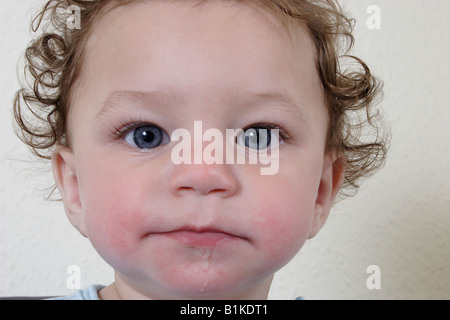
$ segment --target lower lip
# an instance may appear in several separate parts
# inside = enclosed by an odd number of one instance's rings
[[[219,232],[203,232],[181,231],[175,231],[177,232],[172,232],[164,234],[166,236],[170,238],[191,246],[209,247],[213,247],[222,242],[240,239],[240,238],[227,234]]]

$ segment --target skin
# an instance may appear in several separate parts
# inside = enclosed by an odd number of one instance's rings
[[[68,118],[70,146],[59,146],[53,154],[53,171],[69,219],[82,235],[89,238],[96,250],[115,269],[115,282],[98,293],[102,299],[266,299],[274,273],[292,259],[308,239],[314,237],[325,222],[343,179],[343,171],[333,154],[324,152],[328,121],[321,84],[315,67],[313,46],[303,26],[299,24],[291,29],[291,38],[276,17],[255,5],[212,0],[201,6],[194,6],[190,1],[170,2],[143,1],[114,9],[100,19],[89,42],[80,78],[77,82]],[[280,161],[278,174],[270,176],[260,175],[260,164],[174,164],[170,157],[174,142],[143,151],[115,134],[124,124],[138,122],[156,124],[169,134],[180,127],[193,131],[195,120],[202,120],[203,129],[216,128],[220,130],[246,128],[257,122],[275,123],[290,136],[288,141],[280,141]],[[105,107],[104,102],[112,92],[125,90],[157,93],[146,104],[124,97]],[[288,96],[291,102],[256,98],[274,92]],[[197,233],[205,228],[214,228],[214,234]],[[171,233],[184,228],[190,232]]]

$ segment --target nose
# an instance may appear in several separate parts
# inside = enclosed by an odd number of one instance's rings
[[[175,195],[180,196],[187,194],[196,194],[204,196],[213,194],[224,198],[228,197],[234,194],[237,190],[238,183],[232,171],[232,166],[225,164],[180,164],[182,165],[177,165],[170,178],[170,186],[171,190]]]

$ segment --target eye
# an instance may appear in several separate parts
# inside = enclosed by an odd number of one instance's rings
[[[143,125],[135,128],[131,130],[125,135],[124,140],[129,144],[140,149],[147,150],[155,148],[163,144],[168,144],[170,141],[170,137],[160,128],[156,126],[152,125]]]
[[[272,132],[269,128],[265,128],[260,126],[254,126],[247,129],[241,134],[237,138],[237,143],[251,149],[262,150],[267,148],[271,145],[272,139]],[[274,135],[276,139],[279,137]]]

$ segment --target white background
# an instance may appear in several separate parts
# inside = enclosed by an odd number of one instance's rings
[[[450,72],[449,0],[422,1],[418,0],[346,0],[345,6],[357,20],[355,54],[361,57],[385,83],[385,99],[381,105],[391,123],[393,136],[392,146],[386,167],[363,185],[358,195],[335,206],[328,222],[316,238],[306,244],[296,258],[276,275],[270,299],[292,299],[300,295],[310,299],[450,299],[450,128],[449,76]],[[66,287],[67,268],[72,265],[80,266],[82,288],[94,283],[109,284],[113,279],[113,272],[98,256],[86,239],[82,238],[68,222],[61,203],[44,201],[42,188],[52,183],[49,166],[35,161],[14,134],[12,128],[12,101],[19,84],[17,78],[17,63],[31,37],[29,24],[43,0],[23,0],[19,1],[3,1],[0,10],[0,107],[0,296],[27,295],[59,295],[74,292]],[[366,271],[369,265],[378,265],[381,270],[381,290],[369,290],[365,284],[369,275]],[[381,10],[381,30],[369,30],[365,24],[369,16],[366,9],[371,5],[378,5]]]

